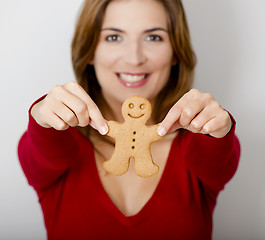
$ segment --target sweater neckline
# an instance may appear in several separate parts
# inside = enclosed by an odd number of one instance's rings
[[[172,141],[166,164],[160,179],[152,195],[139,212],[131,216],[127,216],[123,214],[113,202],[104,188],[100,179],[96,164],[95,152],[93,147],[93,155],[91,160],[92,170],[94,176],[95,186],[96,192],[100,201],[107,211],[118,221],[124,225],[127,226],[135,225],[136,224],[151,216],[150,212],[155,211],[156,204],[159,208],[159,199],[161,195],[160,193],[163,189],[163,186],[166,184],[171,167],[173,163],[173,157],[175,150],[174,146],[179,134],[178,133]]]

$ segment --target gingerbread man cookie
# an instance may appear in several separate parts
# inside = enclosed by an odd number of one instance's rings
[[[153,161],[150,150],[151,143],[162,138],[157,132],[158,125],[147,126],[146,123],[151,115],[151,103],[146,99],[139,96],[132,96],[125,100],[122,106],[122,114],[125,121],[122,124],[114,121],[108,121],[109,131],[107,135],[115,139],[115,149],[110,160],[103,162],[103,168],[108,172],[115,175],[122,175],[128,171],[130,159],[133,158],[135,162],[135,170],[136,174],[142,177],[150,177],[158,172],[159,168]]]

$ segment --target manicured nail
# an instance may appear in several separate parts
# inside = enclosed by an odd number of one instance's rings
[[[157,133],[161,136],[163,137],[166,133],[166,132],[165,128],[164,128],[160,126],[159,126],[157,130]]]
[[[108,128],[107,123],[105,126],[101,127],[100,132],[102,135],[106,135],[108,132]]]

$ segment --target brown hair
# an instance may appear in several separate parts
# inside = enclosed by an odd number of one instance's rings
[[[164,6],[168,14],[168,27],[170,39],[177,65],[172,66],[170,77],[166,85],[157,96],[156,104],[153,109],[153,118],[156,122],[160,122],[164,118],[166,114],[176,101],[185,93],[191,89],[193,81],[193,76],[196,59],[191,44],[190,35],[184,9],[180,0],[155,0]],[[103,99],[100,88],[96,78],[93,66],[89,64],[93,59],[99,38],[100,33],[105,11],[108,5],[113,0],[86,0],[85,2],[77,23],[72,43],[72,62],[77,81],[87,92],[94,101],[100,106],[99,101]]]

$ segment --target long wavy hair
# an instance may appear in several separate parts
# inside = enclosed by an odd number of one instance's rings
[[[167,83],[157,96],[156,103],[153,107],[152,117],[156,123],[161,121],[172,106],[187,92],[191,89],[193,82],[194,70],[196,63],[196,58],[192,48],[188,25],[184,9],[181,0],[153,0],[161,3],[165,8],[168,15],[167,21],[169,34],[174,56],[177,61],[176,65],[172,66],[170,76]],[[72,62],[74,71],[77,81],[86,91],[99,107],[104,103],[104,99],[101,93],[101,89],[96,78],[94,67],[89,64],[93,59],[96,48],[98,43],[104,16],[107,6],[113,0],[85,0],[84,4],[77,22],[72,43]],[[86,135],[89,133],[89,126],[85,129],[79,130]]]

